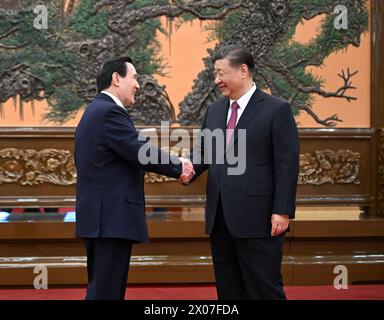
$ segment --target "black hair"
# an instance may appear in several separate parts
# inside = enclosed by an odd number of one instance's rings
[[[127,56],[123,57],[117,58],[116,57],[106,60],[102,65],[97,75],[97,88],[99,92],[107,88],[111,85],[112,79],[112,73],[117,72],[121,77],[125,77],[127,74],[127,67],[126,63],[133,63],[131,58]]]
[[[251,52],[248,48],[240,46],[234,45],[227,45],[218,49],[213,56],[213,64],[217,60],[225,59],[225,58],[229,60],[230,65],[233,67],[238,67],[242,65],[242,64],[246,64],[251,74],[253,73],[255,68],[255,64],[254,59]]]

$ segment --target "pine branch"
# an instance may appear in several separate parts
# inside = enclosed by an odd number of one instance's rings
[[[9,46],[11,45],[5,45],[0,43],[0,49],[6,49],[10,50],[23,48],[23,47],[27,46],[28,43],[24,43],[20,45],[15,45]]]
[[[328,92],[321,89],[315,86],[311,86],[305,85],[295,78],[293,74],[284,66],[282,64],[275,61],[269,61],[265,63],[273,70],[283,76],[286,80],[292,87],[296,88],[303,93],[309,94],[314,93],[320,95],[324,97],[344,98],[349,102],[352,100],[356,100],[356,98],[345,94],[348,89],[357,89],[350,84],[352,84],[350,80],[353,76],[357,74],[357,71],[351,74],[349,68],[346,75],[343,70],[341,74],[337,74],[344,80],[344,84],[338,89],[334,92]]]
[[[209,15],[205,15],[198,11],[199,10],[203,9],[204,8],[200,5],[192,4],[184,5],[179,1],[175,0],[171,1],[179,8],[184,12],[186,12],[190,13],[196,17],[201,20],[218,20],[222,19],[226,16],[232,11],[236,10],[243,6],[244,2],[245,1],[240,1],[234,4],[224,7],[223,11],[216,14]],[[220,3],[213,3],[207,2],[203,5],[207,7],[219,9],[224,6],[227,1],[223,1]]]
[[[13,33],[14,33],[20,30],[20,28],[18,27],[13,27],[13,28],[4,33],[0,35],[0,40],[5,38],[7,37]]]
[[[335,114],[331,116],[324,119],[320,119],[316,113],[308,106],[300,106],[299,104],[298,108],[306,112],[318,123],[327,127],[333,127],[337,125],[337,122],[343,122],[343,120],[339,119],[337,115],[338,114]]]

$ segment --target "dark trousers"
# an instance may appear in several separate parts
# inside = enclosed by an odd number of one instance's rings
[[[127,239],[97,238],[85,239],[85,245],[87,256],[88,288],[87,286],[86,300],[124,300],[130,261],[132,246],[132,241]]]
[[[286,299],[281,273],[282,249],[284,239],[284,235],[280,235],[275,237],[261,238],[237,238],[231,235],[227,227],[222,210],[221,201],[219,201],[214,227],[210,236],[212,255],[216,281],[218,300],[240,300],[244,299],[261,300],[267,300]]]

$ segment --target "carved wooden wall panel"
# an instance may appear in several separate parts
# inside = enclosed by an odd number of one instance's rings
[[[30,185],[35,185],[45,183],[50,183],[58,185],[71,185],[76,183],[76,173],[73,156],[69,150],[47,149],[40,150],[28,149],[7,148],[0,150],[0,184],[5,183],[17,183],[23,186]]]
[[[378,187],[377,194],[377,214],[381,216],[384,216],[384,128],[381,128],[378,132],[378,164],[377,189]]]

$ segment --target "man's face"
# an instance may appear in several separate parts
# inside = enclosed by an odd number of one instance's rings
[[[242,96],[244,89],[244,73],[241,69],[241,67],[235,67],[231,66],[229,61],[226,57],[225,59],[216,60],[214,65],[215,73],[215,83],[221,91],[222,95],[230,99],[236,100]]]
[[[130,63],[126,63],[127,65],[127,73],[125,77],[123,77],[119,76],[119,97],[125,107],[127,107],[133,105],[135,101],[135,96],[140,87],[140,86],[137,80],[138,75],[136,71],[134,66]]]

